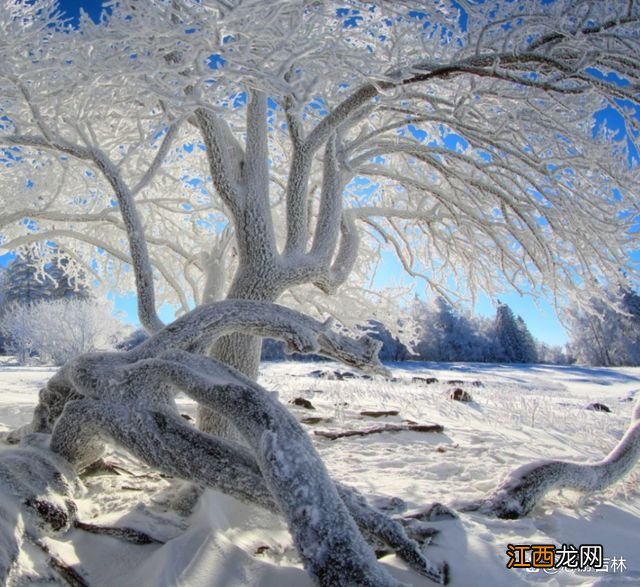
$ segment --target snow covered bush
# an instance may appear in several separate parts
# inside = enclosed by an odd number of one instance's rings
[[[62,299],[53,301],[45,301],[32,305],[13,304],[8,308],[0,326],[8,340],[9,348],[15,352],[20,363],[24,364],[32,354],[37,354],[44,361],[60,365],[80,354],[94,351],[111,349],[122,336],[126,329],[125,325],[112,314],[112,306],[109,302],[100,300]]]
[[[14,303],[6,306],[0,325],[0,330],[3,336],[5,349],[10,352],[15,354],[17,361],[21,364],[26,364],[31,356],[36,335],[35,322],[30,318],[30,306]]]

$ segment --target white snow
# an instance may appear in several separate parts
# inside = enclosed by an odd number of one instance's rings
[[[335,479],[351,484],[370,498],[380,495],[397,496],[408,502],[409,512],[436,501],[448,503],[458,499],[474,499],[493,489],[507,472],[534,459],[563,459],[586,463],[602,459],[621,438],[630,421],[633,401],[640,393],[640,368],[601,369],[574,367],[461,364],[392,364],[393,383],[383,378],[336,381],[308,376],[312,370],[346,370],[335,363],[287,363],[263,364],[259,383],[278,392],[282,403],[299,396],[310,400],[316,409],[290,408],[300,417],[321,416],[332,420],[307,427],[311,434],[316,429],[352,429],[408,419],[421,423],[439,423],[445,428],[442,434],[403,432],[331,440],[315,437],[315,444]],[[176,486],[118,451],[110,457],[135,475],[88,477],[86,497],[78,501],[80,520],[96,524],[133,527],[168,542],[164,545],[135,545],[78,530],[46,539],[48,547],[68,564],[76,564],[91,586],[158,587],[164,586],[205,587],[251,586],[270,587],[307,587],[312,585],[299,563],[283,522],[274,515],[213,492],[207,492],[188,520],[166,510]],[[640,585],[640,464],[629,476],[601,493],[585,496],[570,492],[549,494],[525,520],[496,520],[477,514],[461,514],[458,520],[432,522],[441,532],[426,550],[432,561],[448,560],[453,586],[490,585],[501,587],[524,585]],[[610,563],[609,572],[537,571],[507,569],[507,544],[602,544]],[[39,390],[53,371],[45,368],[21,368],[0,363],[0,431],[28,422]],[[45,573],[38,549],[26,547],[18,562],[24,585],[32,584],[28,578]],[[394,555],[381,559],[395,577],[416,587],[434,584],[407,569]],[[446,399],[449,388],[461,386],[471,393],[475,402],[466,404]],[[376,419],[359,416],[362,409],[398,410],[400,415]],[[595,401],[608,405],[612,413],[586,411],[583,406]],[[193,401],[178,397],[180,412],[195,414]],[[428,385],[410,382],[413,377],[438,377],[439,383]],[[623,557],[626,569],[613,571],[611,561]],[[465,380],[468,384],[448,384],[447,380]],[[471,386],[471,381],[482,381],[483,387]]]

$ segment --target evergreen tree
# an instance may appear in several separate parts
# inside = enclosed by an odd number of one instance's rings
[[[640,365],[640,295],[628,288],[622,290],[621,304],[624,314],[620,319],[620,336],[624,344],[621,350],[621,357],[624,361],[624,364],[633,365]]]
[[[3,305],[14,303],[30,305],[43,300],[86,298],[90,297],[90,292],[86,286],[77,282],[69,277],[66,271],[69,261],[63,254],[59,252],[41,270],[37,265],[36,259],[30,254],[16,257],[7,268],[3,285]]]
[[[498,305],[496,313],[495,324],[496,355],[499,360],[509,363],[530,363],[536,361],[536,353],[534,340],[522,318],[516,318],[509,306],[498,301]]]
[[[405,345],[395,336],[394,336],[384,324],[374,319],[367,324],[367,335],[383,343],[378,355],[381,360],[386,361],[401,361],[406,359],[409,353]]]
[[[69,260],[61,252],[57,251],[49,262],[40,267],[35,257],[29,253],[16,257],[0,275],[0,327],[4,323],[6,314],[11,307],[20,306],[26,308],[43,301],[81,299],[86,300],[91,297],[89,289],[84,285],[69,277],[67,271]],[[6,352],[7,348],[12,341],[7,340],[0,328],[0,352]]]
[[[533,336],[529,330],[525,322],[521,316],[517,316],[516,323],[520,336],[522,359],[518,362],[529,363],[534,363],[538,361],[538,355],[536,342]]]
[[[36,268],[33,264],[33,259],[29,256],[21,257],[19,256],[10,263],[6,271],[3,289],[5,306],[12,303],[18,303],[24,305],[29,305],[47,298],[48,296],[46,285],[43,279],[38,277]]]

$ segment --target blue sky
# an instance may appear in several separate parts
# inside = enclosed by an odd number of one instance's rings
[[[73,24],[77,24],[81,7],[94,21],[98,21],[101,10],[102,0],[59,0],[59,4],[60,8],[68,17],[72,19]]]
[[[564,344],[568,339],[568,334],[558,320],[552,305],[544,300],[537,303],[530,297],[524,297],[514,292],[509,294],[499,296],[500,300],[508,304],[517,315],[521,315],[536,338],[552,344]],[[71,19],[70,24],[75,25],[79,16],[81,7],[94,20],[98,21],[101,9],[102,0],[62,0],[58,3],[63,12]],[[389,254],[375,283],[379,285],[402,283],[410,283],[410,278],[404,274],[395,260]],[[596,126],[605,124],[611,128],[620,129],[620,140],[624,140],[625,129],[620,127],[620,121],[615,120],[615,113],[612,108],[610,112],[602,111],[596,118]],[[136,322],[135,298],[130,296],[116,298],[116,307],[127,315],[130,321]],[[495,312],[495,300],[491,300],[487,295],[481,295],[473,311],[482,315],[493,316]],[[171,320],[173,312],[171,308],[161,308],[162,319]],[[424,284],[414,284],[419,295],[424,296]],[[8,257],[0,257],[0,265],[6,264]],[[638,153],[632,155],[637,161]]]

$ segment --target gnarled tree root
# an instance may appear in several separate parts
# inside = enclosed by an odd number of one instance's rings
[[[318,352],[355,366],[382,372],[376,357],[378,346],[365,338],[355,340],[331,331],[329,326],[273,304],[243,301],[227,301],[195,309],[128,353],[101,353],[79,357],[62,368],[48,386],[56,400],[55,409],[40,410],[44,422],[54,426],[51,447],[78,467],[99,458],[104,440],[114,439],[147,463],[186,479],[207,483],[266,506],[274,503],[284,516],[306,569],[318,584],[334,587],[356,585],[381,587],[398,583],[379,565],[340,496],[305,431],[287,409],[262,387],[228,366],[189,351],[206,349],[217,336],[237,331],[282,338],[297,352]],[[177,388],[229,420],[239,432],[248,449],[207,436],[186,425],[175,409],[173,398]],[[447,581],[447,566],[431,564],[399,525],[376,525],[417,570],[439,582]],[[360,525],[375,527],[358,506]],[[247,482],[237,486],[241,469]],[[196,452],[203,458],[194,462]]]
[[[189,425],[176,414],[150,410],[131,411],[119,405],[100,405],[88,400],[76,400],[67,405],[52,437],[52,448],[78,465],[92,459],[96,453],[85,450],[98,438],[109,440],[126,449],[145,463],[164,473],[206,485],[239,499],[279,513],[279,507],[266,485],[257,463],[249,451],[244,446],[222,439],[203,434]],[[363,496],[354,489],[342,484],[336,484],[338,493],[365,538],[374,546],[382,545],[389,548],[415,570],[441,584],[447,577],[447,566],[430,563],[421,551],[418,536],[409,536],[402,523],[371,507]]]

